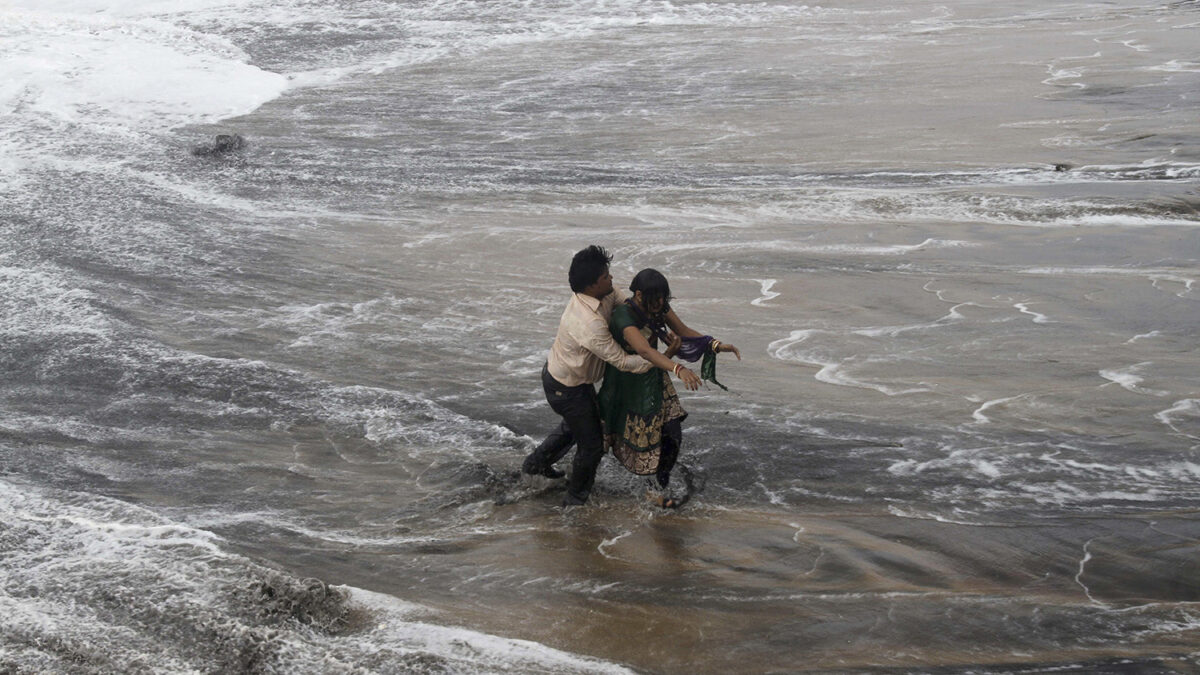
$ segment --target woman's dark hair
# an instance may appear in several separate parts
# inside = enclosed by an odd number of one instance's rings
[[[629,287],[631,293],[642,291],[643,301],[648,304],[660,298],[663,302],[662,313],[669,311],[669,302],[671,298],[671,293],[668,282],[665,276],[655,269],[648,268],[642,270],[635,275]]]
[[[578,293],[582,292],[597,281],[609,267],[612,257],[603,247],[592,245],[574,254],[569,271],[569,280],[572,291]]]

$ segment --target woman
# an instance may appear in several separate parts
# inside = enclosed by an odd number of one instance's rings
[[[658,367],[644,373],[627,373],[607,365],[599,396],[606,445],[628,470],[638,475],[655,474],[661,493],[656,500],[664,509],[681,506],[682,500],[665,494],[682,442],[681,422],[688,416],[681,406],[669,374],[676,374],[691,391],[698,388],[700,379],[684,366],[671,360],[676,354],[691,362],[706,356],[704,372],[714,382],[712,356],[719,352],[733,352],[740,361],[740,351],[734,346],[701,334],[685,325],[669,306],[671,295],[667,279],[655,269],[644,269],[636,275],[630,285],[631,297],[614,308],[609,325],[613,337],[626,352],[639,354]],[[660,340],[668,346],[665,353],[657,352]]]

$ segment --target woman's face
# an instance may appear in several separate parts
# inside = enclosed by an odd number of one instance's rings
[[[660,297],[646,298],[643,294],[640,303],[646,312],[655,316],[663,314],[665,310],[666,304],[665,298]]]

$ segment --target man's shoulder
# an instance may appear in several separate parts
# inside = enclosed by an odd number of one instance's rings
[[[563,323],[571,326],[592,328],[596,325],[605,327],[605,321],[597,312],[595,308],[589,306],[580,294],[576,294],[569,301],[563,316]]]
[[[599,305],[596,310],[606,316],[610,316],[615,308],[623,304],[626,298],[619,290],[614,290],[599,301]]]
[[[590,315],[595,313],[595,309],[588,303],[588,296],[579,293],[575,293],[567,300],[565,311],[568,313],[578,315]],[[597,301],[592,300],[593,303]]]

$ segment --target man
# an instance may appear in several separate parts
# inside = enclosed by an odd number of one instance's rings
[[[594,383],[602,378],[605,361],[624,371],[639,373],[648,371],[653,365],[641,356],[626,354],[611,336],[608,324],[614,306],[624,300],[624,293],[614,291],[609,267],[612,257],[601,247],[593,245],[576,253],[571,262],[569,280],[573,295],[564,311],[542,375],[543,388],[552,409],[563,418],[560,424],[523,462],[523,471],[528,474],[557,478],[566,475],[552,466],[566,454],[572,444],[577,445],[563,505],[581,505],[586,502],[594,481],[596,470],[603,455],[603,433]],[[679,376],[691,390],[699,387],[699,378],[687,369],[679,368]]]

